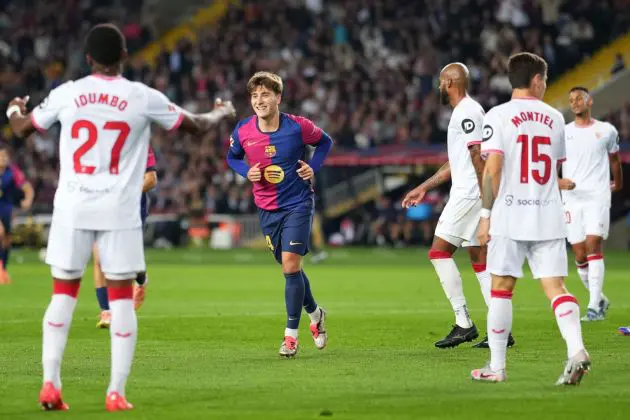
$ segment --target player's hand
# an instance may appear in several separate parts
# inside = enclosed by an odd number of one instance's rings
[[[402,202],[402,207],[407,208],[415,206],[420,203],[426,194],[426,190],[418,186],[406,194]]]
[[[5,228],[3,224],[3,223],[0,222],[0,239],[3,239],[5,236]]]
[[[299,163],[301,167],[297,170],[297,174],[305,181],[311,179],[314,175],[314,171],[310,165],[305,162],[301,160],[298,160],[298,164]]]
[[[622,188],[615,183],[616,182],[611,182],[610,185],[611,192],[617,192],[621,191]]]
[[[25,211],[30,209],[32,206],[32,199],[25,199],[20,202],[21,209]]]
[[[477,233],[477,238],[479,242],[480,246],[486,246],[490,240],[490,236],[489,232],[490,228],[490,219],[481,217],[480,220]]]
[[[220,109],[222,110],[225,116],[230,117],[232,118],[236,116],[236,111],[234,106],[231,101],[227,101],[223,102],[221,98],[216,98],[213,110]]]
[[[558,180],[559,188],[562,190],[573,190],[576,186],[576,185],[572,180],[563,178]]]
[[[256,163],[256,164],[252,166],[249,170],[247,174],[247,179],[251,181],[252,182],[256,182],[260,181],[262,177],[262,173],[259,167],[260,163]]]
[[[16,97],[14,99],[9,102],[7,109],[14,105],[18,106],[22,115],[27,115],[28,111],[26,106],[30,98],[29,96],[26,96],[22,98]]]

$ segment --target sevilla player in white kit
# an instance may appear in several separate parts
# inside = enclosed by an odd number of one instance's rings
[[[576,119],[565,127],[566,138],[567,160],[562,166],[561,188],[566,189],[562,194],[568,233],[567,238],[573,249],[579,277],[590,293],[587,312],[582,321],[594,321],[603,320],[609,306],[608,300],[603,293],[604,273],[603,242],[608,236],[610,220],[611,192],[620,191],[623,187],[623,175],[619,152],[619,136],[617,130],[611,124],[593,119],[591,115],[593,100],[586,88],[576,87],[570,91],[570,105]],[[610,178],[611,169],[613,177],[612,184]]]
[[[541,101],[546,90],[547,64],[542,58],[530,53],[520,53],[511,57],[508,66],[508,76],[513,89],[512,100],[489,111],[484,119],[482,153],[487,156],[482,185],[482,213],[478,233],[480,244],[488,244],[488,270],[492,276],[492,288],[488,316],[488,329],[491,360],[487,366],[471,371],[472,378],[481,381],[500,382],[506,380],[506,345],[512,326],[512,295],[518,278],[523,277],[522,266],[526,258],[535,279],[540,279],[543,289],[551,303],[561,334],[567,344],[568,362],[556,384],[578,384],[591,363],[583,344],[577,299],[566,290],[564,279],[567,274],[566,232],[557,174],[558,166],[566,157],[565,146],[564,119],[561,113]]]
[[[139,208],[149,145],[151,122],[169,130],[181,129],[200,134],[223,116],[224,109],[201,115],[188,115],[159,92],[140,83],[132,82],[121,77],[121,63],[127,57],[124,37],[114,25],[104,24],[93,27],[86,37],[87,59],[92,68],[92,74],[82,79],[65,83],[50,92],[49,96],[29,114],[25,116],[27,98],[11,100],[7,112],[12,130],[20,138],[37,130],[47,130],[57,121],[61,123],[60,146],[60,176],[56,193],[46,261],[50,265],[54,283],[52,299],[43,319],[43,387],[40,393],[40,403],[45,410],[68,410],[61,396],[60,369],[81,279],[94,245],[98,248],[101,258],[101,266],[107,280],[111,314],[111,379],[107,392],[106,407],[109,412],[132,409],[125,397],[125,384],[131,368],[138,327],[132,299],[133,283],[137,273],[145,270],[141,224]]]
[[[423,198],[426,192],[452,179],[449,201],[439,219],[429,257],[437,273],[445,293],[451,304],[455,315],[455,325],[447,336],[434,344],[437,348],[455,347],[478,337],[478,331],[469,316],[460,274],[452,256],[459,247],[467,247],[473,268],[478,278],[485,301],[489,304],[490,294],[490,276],[486,269],[486,247],[480,247],[475,236],[477,229],[481,207],[480,190],[479,186],[484,164],[480,154],[484,109],[467,94],[469,75],[466,65],[459,63],[451,63],[442,70],[440,76],[440,92],[441,102],[445,105],[450,104],[454,109],[449,123],[447,136],[448,162],[439,169],[431,178],[408,193],[401,204],[406,208],[418,204]],[[474,347],[488,347],[485,339]]]

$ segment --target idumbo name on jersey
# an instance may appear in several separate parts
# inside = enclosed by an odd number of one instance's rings
[[[122,100],[116,95],[112,95],[105,93],[88,93],[86,94],[81,94],[74,98],[74,102],[78,109],[79,108],[84,107],[88,105],[104,105],[109,106],[113,108],[117,108],[119,111],[123,111],[127,108],[128,104],[127,100]]]

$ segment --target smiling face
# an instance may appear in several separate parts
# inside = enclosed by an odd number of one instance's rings
[[[256,72],[250,79],[247,86],[247,90],[250,96],[250,101],[253,109],[257,116],[262,119],[274,118],[279,112],[279,105],[281,101],[281,97],[283,90],[283,83],[281,77],[275,74],[268,72]]]
[[[262,119],[267,119],[275,116],[279,111],[279,105],[281,101],[281,96],[277,94],[265,86],[263,85],[258,85],[250,94],[250,99],[252,107],[257,116]]]

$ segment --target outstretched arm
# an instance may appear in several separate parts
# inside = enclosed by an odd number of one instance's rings
[[[406,195],[402,202],[402,207],[407,208],[414,206],[420,203],[425,195],[429,190],[433,189],[449,180],[451,177],[451,171],[449,162],[448,161],[440,167],[436,173],[427,180],[409,192]]]
[[[27,112],[26,105],[29,100],[29,96],[22,98],[14,98],[9,104],[6,114],[9,121],[10,128],[17,137],[20,138],[26,137],[33,133],[36,129],[33,123],[30,113]]]
[[[180,128],[183,131],[193,134],[201,134],[206,132],[221,121],[224,118],[229,117],[233,117],[237,114],[231,101],[222,102],[219,98],[215,103],[215,108],[211,112],[200,114],[192,114],[184,111],[182,122]]]

